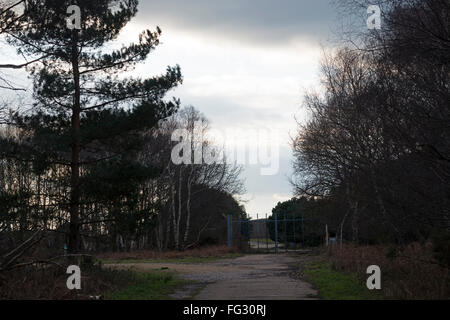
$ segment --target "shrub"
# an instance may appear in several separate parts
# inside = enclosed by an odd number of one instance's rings
[[[385,296],[396,299],[450,299],[450,276],[449,269],[441,265],[434,256],[433,244],[429,243],[422,245],[418,243],[413,243],[405,247],[378,246],[361,246],[345,245],[341,248],[337,247],[331,259],[333,264],[337,270],[352,272],[356,272],[362,280],[367,279],[368,275],[366,273],[367,267],[371,265],[377,265],[381,268],[382,276],[382,291]]]

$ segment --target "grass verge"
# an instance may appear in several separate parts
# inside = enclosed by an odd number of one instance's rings
[[[97,255],[96,258],[106,264],[129,263],[204,263],[216,261],[216,260],[226,258],[235,258],[241,256],[241,254],[237,248],[230,248],[226,246],[210,246],[206,247],[196,248],[184,251],[162,251],[162,252],[154,250],[139,250],[128,252],[110,252]]]
[[[319,292],[319,298],[327,300],[379,300],[384,298],[380,293],[368,290],[364,282],[359,279],[355,273],[344,273],[333,270],[331,264],[322,260],[316,260],[309,263],[304,266],[304,272],[307,281],[314,285]]]
[[[135,259],[131,258],[115,259],[99,259],[104,264],[126,264],[149,263],[179,263],[190,264],[205,263],[209,263],[214,262],[221,259],[234,259],[243,255],[239,253],[229,253],[227,254],[223,254],[218,256],[198,257],[189,256],[177,258],[165,258],[143,259]]]
[[[105,294],[105,299],[110,300],[171,300],[170,294],[174,293],[177,288],[181,286],[185,285],[189,282],[181,279],[174,274],[164,272],[139,273],[133,272],[133,275],[126,285],[119,289]]]
[[[366,270],[369,265],[376,265],[380,267],[382,274],[382,294],[390,299],[423,300],[448,300],[450,297],[450,275],[449,268],[439,262],[436,258],[432,243],[428,242],[426,243],[411,243],[405,246],[383,245],[361,246],[357,246],[350,244],[346,244],[341,248],[335,251],[331,259],[334,269],[339,271],[357,273],[361,279],[367,277]]]
[[[272,239],[260,238],[261,239],[256,238],[252,238],[251,240],[250,238],[250,242],[259,242],[261,244],[275,244],[275,243]]]

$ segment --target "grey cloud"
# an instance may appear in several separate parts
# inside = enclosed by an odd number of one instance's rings
[[[265,129],[273,123],[283,123],[292,120],[294,124],[294,115],[291,110],[284,110],[283,106],[278,107],[276,110],[270,110],[264,109],[258,110],[246,107],[245,102],[240,102],[224,97],[195,97],[175,91],[174,96],[180,97],[184,105],[192,105],[204,113],[207,118],[212,121],[213,127],[227,127],[231,123],[234,125],[242,125],[247,126],[251,125],[258,129]]]
[[[264,166],[258,165],[246,165],[243,176],[246,180],[246,188],[249,193],[262,194],[272,194],[276,193],[281,194],[291,194],[293,189],[289,181],[292,174],[292,153],[290,149],[286,147],[280,147],[279,171],[276,175],[266,176],[261,175],[261,168]]]
[[[298,37],[317,40],[326,40],[335,17],[334,9],[329,0],[225,0],[221,1],[213,0],[154,0],[150,1],[141,1],[138,19],[146,23],[159,24],[164,31],[164,26],[193,31],[197,33],[211,34],[228,37],[245,42],[254,41],[270,44],[282,43]]]

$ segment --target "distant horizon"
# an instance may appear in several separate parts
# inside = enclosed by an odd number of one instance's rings
[[[164,73],[167,66],[179,64],[185,81],[179,88],[169,92],[169,98],[173,96],[181,99],[181,106],[192,105],[210,120],[212,129],[223,132],[237,130],[261,130],[272,129],[279,132],[279,169],[276,175],[263,176],[259,173],[264,166],[249,164],[245,165],[242,177],[245,181],[246,194],[236,197],[242,200],[248,214],[254,218],[258,214],[271,214],[272,208],[280,201],[284,201],[293,197],[292,187],[288,181],[292,174],[292,157],[290,138],[296,134],[297,128],[296,119],[305,120],[305,114],[301,107],[305,91],[317,87],[319,83],[319,66],[324,45],[331,35],[330,29],[335,14],[332,6],[328,0],[302,4],[294,1],[284,0],[276,2],[265,0],[257,7],[250,1],[233,0],[226,3],[210,2],[206,5],[202,0],[191,1],[187,4],[180,0],[170,2],[160,0],[150,3],[140,1],[138,15],[128,23],[115,43],[128,44],[137,40],[137,35],[145,29],[156,30],[157,26],[162,30],[161,44],[150,55],[146,63],[129,73],[134,76],[145,76]],[[20,83],[25,83],[31,90],[25,70],[11,72]],[[11,58],[17,58],[11,50]],[[266,32],[268,39],[261,37]]]
[[[305,91],[318,87],[320,64],[324,47],[331,35],[331,29],[335,16],[334,8],[329,0],[303,3],[285,0],[276,2],[264,0],[257,7],[250,1],[233,0],[226,3],[195,1],[187,3],[181,1],[141,3],[137,17],[128,27],[132,36],[144,28],[154,29],[158,25],[162,30],[162,43],[151,56],[147,65],[152,72],[163,72],[166,65],[177,63],[181,66],[184,78],[184,84],[172,93],[180,98],[182,105],[191,105],[200,111],[210,120],[212,128],[221,131],[244,129],[275,129],[280,132],[279,140],[280,166],[278,173],[272,176],[260,176],[260,165],[246,165],[242,176],[245,180],[246,194],[239,196],[249,215],[253,218],[258,214],[270,214],[277,203],[291,199],[294,195],[289,180],[292,174],[292,154],[289,137],[295,136],[297,129],[296,118],[303,121],[305,114],[301,107]],[[132,42],[134,37],[120,37]],[[144,75],[147,68],[137,72]]]

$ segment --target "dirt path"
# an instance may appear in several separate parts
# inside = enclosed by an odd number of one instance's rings
[[[194,294],[196,300],[290,300],[315,299],[317,293],[311,285],[295,276],[294,268],[302,257],[298,255],[283,254],[267,254],[249,255],[233,259],[225,259],[210,263],[197,264],[159,263],[146,263],[113,265],[119,268],[134,268],[139,271],[165,270],[179,273],[184,279],[193,280],[196,284],[190,285],[175,293],[174,298],[181,299],[191,298]]]

